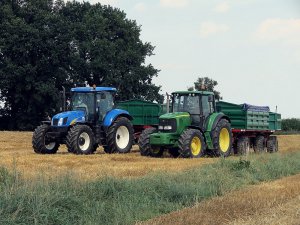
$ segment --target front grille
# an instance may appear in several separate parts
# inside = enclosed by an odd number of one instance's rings
[[[165,132],[172,133],[176,132],[177,128],[177,126],[176,119],[159,119],[159,126],[170,126],[173,128],[170,130],[162,130],[160,129],[161,132]]]

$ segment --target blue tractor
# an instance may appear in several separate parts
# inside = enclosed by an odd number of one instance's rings
[[[43,121],[41,125],[36,128],[33,134],[32,142],[34,151],[40,154],[55,154],[61,144],[66,144],[68,151],[77,154],[91,154],[96,151],[98,146],[102,145],[106,153],[128,153],[131,149],[133,142],[133,126],[131,122],[132,118],[127,111],[114,108],[114,96],[116,92],[116,88],[104,87],[97,87],[79,87],[71,89],[71,98],[69,110],[58,114],[53,117],[51,121]]]

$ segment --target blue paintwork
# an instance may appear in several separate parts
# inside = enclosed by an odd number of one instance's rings
[[[107,91],[111,91],[116,92],[116,88],[110,87],[96,87],[95,89],[92,87],[78,87],[74,88],[71,88],[71,92],[96,92]]]
[[[63,118],[63,119],[67,117],[68,118],[66,124],[64,124],[61,126],[59,127],[66,127],[70,126],[70,123],[74,120],[76,120],[76,122],[85,122],[85,115],[84,111],[66,111],[68,112],[63,112],[55,115],[52,119],[52,123],[50,124],[53,124],[53,120]]]
[[[106,115],[104,119],[104,122],[103,123],[104,127],[109,127],[113,122],[119,115],[128,115],[130,119],[131,118],[132,118],[129,114],[129,112],[121,109],[114,109],[110,111],[106,114]]]

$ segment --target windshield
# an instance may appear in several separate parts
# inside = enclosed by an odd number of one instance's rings
[[[74,92],[72,96],[71,105],[71,110],[80,110],[85,111],[86,115],[93,114],[94,110],[94,93],[75,92]]]
[[[175,95],[173,98],[173,112],[188,112],[191,114],[200,114],[200,107],[199,100],[199,96],[195,95]]]

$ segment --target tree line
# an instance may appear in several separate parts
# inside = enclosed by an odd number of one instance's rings
[[[67,90],[75,86],[80,86],[84,83],[102,86],[116,87],[118,91],[117,100],[136,98],[152,101],[161,101],[162,98],[159,93],[160,87],[152,84],[152,78],[158,75],[159,71],[150,64],[145,63],[146,57],[153,55],[154,46],[148,42],[144,42],[140,39],[141,27],[135,20],[131,20],[126,17],[126,13],[119,9],[110,6],[98,4],[92,5],[88,2],[79,3],[75,1],[66,3],[62,0],[1,0],[0,7],[0,129],[32,130],[42,120],[46,113],[52,115],[58,112],[60,104],[60,91],[63,85]]]

